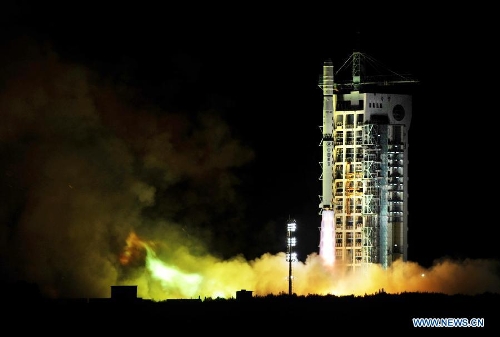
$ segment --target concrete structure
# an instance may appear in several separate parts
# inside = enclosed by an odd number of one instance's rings
[[[355,51],[351,57],[353,67],[352,76],[347,82],[336,82],[334,68],[331,61],[326,61],[323,66],[323,73],[319,85],[323,92],[323,120],[321,145],[323,150],[322,166],[322,193],[319,206],[322,218],[320,230],[320,255],[327,265],[342,264],[352,271],[368,263],[378,263],[386,267],[399,258],[407,261],[408,245],[408,135],[412,114],[412,95],[403,93],[404,85],[418,82],[392,72],[395,78],[376,81],[368,81],[361,72],[361,62],[366,55]]]

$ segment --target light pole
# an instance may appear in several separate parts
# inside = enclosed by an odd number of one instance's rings
[[[289,288],[289,295],[293,295],[292,278],[293,280],[292,271],[292,262],[296,262],[297,260],[297,254],[291,250],[296,244],[296,238],[292,236],[296,229],[296,224],[295,220],[293,220],[289,219],[287,225],[287,250],[286,259],[289,264],[289,274],[288,278]]]

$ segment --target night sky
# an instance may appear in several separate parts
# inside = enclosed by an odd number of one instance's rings
[[[487,79],[483,57],[474,51],[480,46],[467,28],[442,29],[431,21],[433,31],[416,29],[414,22],[362,25],[311,21],[324,15],[320,9],[300,13],[300,9],[259,11],[251,8],[230,16],[201,10],[194,15],[172,9],[114,12],[107,8],[65,8],[67,15],[57,15],[46,7],[11,5],[2,21],[0,68],[0,156],[1,277],[5,280],[25,279],[29,281],[59,285],[58,293],[73,295],[85,293],[86,285],[95,283],[88,274],[113,269],[105,278],[115,280],[132,271],[117,272],[113,266],[130,232],[135,232],[145,240],[182,243],[201,254],[205,252],[223,260],[239,256],[247,260],[286,251],[286,225],[289,218],[297,220],[298,255],[301,262],[318,250],[320,218],[319,213],[322,105],[322,93],[318,83],[324,61],[331,58],[336,68],[341,66],[355,48],[369,55],[400,74],[410,74],[421,82],[415,90],[413,118],[410,128],[410,201],[409,260],[428,268],[436,259],[499,259],[493,227],[494,189],[488,178],[494,169],[490,130],[493,126],[486,116],[494,101],[482,83]],[[80,286],[61,286],[69,280],[84,280]],[[86,265],[79,271],[71,270],[70,265]]]

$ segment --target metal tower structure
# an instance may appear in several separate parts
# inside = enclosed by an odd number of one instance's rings
[[[321,221],[320,255],[327,265],[341,264],[352,270],[371,263],[378,263],[387,268],[396,259],[407,260],[408,198],[408,131],[410,126],[412,110],[412,95],[405,92],[404,84],[418,83],[418,81],[391,71],[366,54],[354,52],[336,73],[331,60],[324,62],[319,85],[323,92],[323,124],[320,128],[322,133],[323,160],[320,164],[322,169],[322,192],[320,206]],[[345,81],[335,79],[348,63],[352,65],[351,78]],[[369,63],[379,74],[366,72]],[[380,74],[381,68],[386,73]]]

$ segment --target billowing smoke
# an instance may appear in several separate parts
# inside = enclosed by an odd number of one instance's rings
[[[252,161],[255,153],[231,135],[231,130],[218,112],[178,113],[166,111],[152,105],[137,104],[137,91],[103,77],[83,65],[63,61],[51,48],[20,38],[3,48],[0,73],[0,197],[0,252],[1,278],[5,281],[21,280],[37,284],[46,297],[109,297],[111,285],[138,285],[139,296],[160,300],[168,298],[234,296],[236,290],[247,289],[258,295],[288,291],[288,268],[284,253],[266,253],[250,261],[237,251],[252,240],[246,236],[244,201],[238,192],[239,180],[236,171]],[[450,293],[481,293],[487,291],[499,292],[498,265],[487,260],[442,261],[427,270],[413,263],[397,263],[386,271],[372,265],[361,277],[325,267],[316,254],[312,254],[303,262],[294,263],[294,292],[298,294],[355,294],[372,293],[382,289],[388,292],[427,291]]]
[[[0,127],[0,181],[2,201],[0,207],[1,273],[4,280],[23,280],[38,284],[46,294],[53,296],[109,296],[110,285],[119,284],[131,271],[123,269],[118,258],[130,232],[136,231],[146,236],[154,234],[176,245],[183,244],[195,251],[206,249],[195,238],[203,238],[206,247],[215,246],[224,235],[213,235],[230,227],[227,236],[238,231],[236,224],[242,210],[236,191],[239,182],[232,170],[252,160],[253,152],[231,136],[231,130],[216,112],[184,113],[167,113],[154,107],[146,107],[133,103],[137,93],[123,85],[113,85],[111,80],[102,78],[84,66],[65,62],[49,47],[37,44],[28,38],[12,40],[4,49],[1,73],[0,109],[2,113]],[[239,236],[233,235],[233,243],[237,245]]]
[[[142,252],[128,255],[130,259],[123,260],[124,264],[133,263],[135,258],[145,262],[143,269],[137,278],[129,280],[132,284],[138,284],[145,297],[161,300],[170,298],[217,297],[229,298],[234,296],[236,291],[242,289],[251,290],[259,296],[288,293],[289,265],[285,261],[285,253],[271,254],[267,253],[258,258],[249,261],[239,256],[231,259],[221,260],[209,255],[193,255],[182,246],[171,250],[165,240],[163,244],[143,241],[132,232],[125,252]],[[345,268],[335,265],[331,267],[317,254],[313,253],[303,262],[293,262],[292,267],[292,292],[298,295],[322,295],[333,294],[338,296],[375,294],[382,291],[395,294],[407,292],[430,292],[448,294],[461,294],[474,295],[489,292],[500,293],[500,286],[498,273],[499,263],[488,260],[438,261],[430,268],[424,268],[413,262],[396,262],[386,270],[377,264],[368,265],[355,272],[347,272]]]

